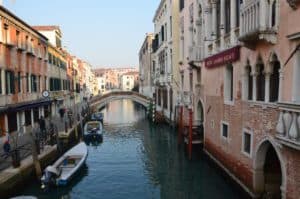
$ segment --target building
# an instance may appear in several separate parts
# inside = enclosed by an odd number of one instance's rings
[[[69,107],[73,105],[72,98],[70,97],[71,83],[71,79],[68,79],[67,72],[68,65],[65,51],[61,47],[62,34],[59,26],[33,26],[33,28],[41,33],[47,37],[49,41],[48,46],[48,69],[47,73],[48,75],[47,79],[49,87],[47,87],[50,94],[50,98],[53,100],[51,104],[51,110],[52,116],[58,115],[59,109],[65,107]]]
[[[104,75],[105,73],[105,69],[96,69],[98,70],[94,70],[94,74],[95,73],[98,84],[97,83],[98,90],[98,94],[100,94],[100,95],[105,93],[106,91],[105,84],[106,86],[106,79]]]
[[[171,121],[175,121],[175,107],[177,107],[177,103],[179,95],[180,90],[179,85],[179,70],[178,72],[179,65],[178,50],[179,52],[178,43],[179,36],[178,31],[179,20],[178,22],[179,14],[179,4],[177,0],[168,1],[164,0],[161,0],[160,4],[156,11],[153,19],[154,27],[154,39],[152,43],[152,68],[155,69],[154,76],[156,107],[157,114],[164,116],[167,120]]]
[[[41,115],[49,116],[49,105],[52,103],[50,99],[42,95],[42,91],[47,90],[48,68],[47,64],[48,60],[47,42],[47,38],[34,29],[25,22],[0,5],[0,46],[1,50],[0,57],[0,84],[0,104],[1,108],[0,115],[0,121],[1,135],[5,135],[7,133],[20,132],[24,132],[33,127]]]
[[[190,25],[190,35],[184,35],[184,43],[191,41],[192,48],[183,50],[191,53],[188,60],[183,60],[184,75],[189,81],[182,81],[192,87],[188,90],[197,95],[191,97],[193,102],[190,110],[197,110],[197,96],[202,105],[202,120],[204,124],[204,150],[226,171],[253,197],[263,197],[267,195],[272,198],[297,198],[300,194],[299,190],[300,180],[296,174],[299,170],[299,123],[297,123],[299,108],[299,59],[299,39],[300,29],[296,20],[300,15],[299,3],[288,1],[262,1],[252,0],[246,1],[222,0],[220,1],[181,1],[185,8],[196,11],[198,15],[181,13],[182,20],[185,27]],[[194,81],[197,79],[196,71],[200,71],[200,84],[198,88]],[[196,21],[195,27],[190,21]],[[194,119],[198,118],[194,114]]]
[[[153,81],[152,77],[156,74],[152,72],[156,70],[152,68],[152,56],[151,58],[152,50],[152,41],[154,38],[152,33],[148,33],[150,34],[146,34],[146,37],[141,48],[139,52],[139,73],[140,71],[139,93],[149,97],[153,97],[153,91],[152,93],[153,87],[152,83]]]
[[[134,87],[135,78],[134,74],[130,73],[125,73],[120,76],[120,80],[119,81],[120,83],[119,88],[123,91],[132,91],[132,90]]]
[[[152,44],[152,69],[154,73],[154,82],[156,105],[156,111],[168,118],[180,119],[181,112],[184,125],[202,126],[204,134],[204,150],[215,161],[247,192],[253,197],[290,198],[298,198],[300,194],[299,189],[300,181],[298,176],[300,165],[299,147],[300,133],[300,121],[299,117],[300,109],[300,27],[297,21],[300,15],[300,1],[258,0],[191,0],[167,1],[161,0],[153,20],[155,26]],[[140,52],[140,62],[143,62],[142,50],[145,45],[145,40]],[[175,113],[172,117],[172,108],[175,108]]]
[[[129,68],[106,68],[102,67],[102,68],[93,69],[94,74],[95,73],[99,83],[100,80],[100,85],[98,82],[98,90],[106,92],[111,92],[109,91],[121,89],[120,87],[121,83],[120,81],[121,77],[123,74],[133,72],[134,74],[135,80],[135,84],[137,84],[138,74],[139,74],[137,69],[128,67]],[[105,89],[102,89],[102,83],[101,83],[103,78],[104,78],[103,82],[105,82]]]

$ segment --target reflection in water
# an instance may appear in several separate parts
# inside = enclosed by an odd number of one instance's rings
[[[183,149],[177,146],[176,134],[170,127],[163,125],[153,126],[147,120],[145,116],[145,109],[129,100],[119,100],[111,103],[103,110],[104,116],[104,134],[103,143],[97,143],[88,147],[89,153],[86,164],[89,167],[82,170],[80,175],[75,178],[69,186],[57,188],[53,192],[45,194],[40,189],[37,183],[26,188],[22,194],[36,195],[40,198],[92,198],[119,199],[128,198],[132,199],[149,198],[175,199],[202,198],[239,198],[244,198],[232,184],[226,181],[224,177],[208,161],[203,154],[199,153],[192,161],[188,161]]]

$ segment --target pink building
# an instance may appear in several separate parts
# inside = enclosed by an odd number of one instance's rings
[[[300,170],[300,40],[300,28],[298,20],[300,16],[300,1],[258,0],[219,0],[188,1],[180,0],[180,7],[180,64],[182,95],[181,101],[186,109],[184,118],[188,123],[188,109],[193,111],[193,123],[200,121],[204,126],[204,150],[213,159],[253,197],[290,198],[299,198],[300,192],[300,179],[298,174]]]

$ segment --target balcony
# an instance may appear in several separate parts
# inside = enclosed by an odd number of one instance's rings
[[[277,40],[277,29],[275,23],[272,27],[272,15],[267,13],[267,9],[268,11],[270,6],[267,1],[255,0],[251,0],[249,1],[245,1],[241,6],[241,10],[240,14],[241,18],[240,27],[240,35],[239,40],[246,43],[252,44],[258,42],[259,40],[263,40],[272,44],[275,44]]]
[[[280,113],[276,128],[276,137],[280,143],[288,147],[295,148],[293,149],[300,150],[300,104],[279,103],[278,105],[279,107]]]
[[[201,61],[203,58],[203,54],[201,50],[201,47],[199,46],[190,46],[189,49],[189,60],[192,61]]]
[[[287,0],[287,1],[291,8],[294,8],[292,9],[296,10],[298,5],[300,2],[300,0]]]

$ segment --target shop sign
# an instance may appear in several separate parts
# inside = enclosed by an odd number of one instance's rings
[[[237,46],[230,49],[226,50],[222,52],[212,56],[205,59],[205,67],[209,68],[213,68],[219,66],[225,65],[226,64],[231,63],[238,60],[240,57],[240,46]]]

